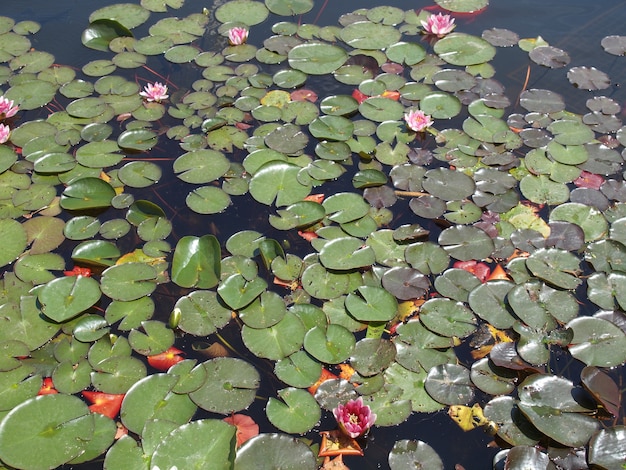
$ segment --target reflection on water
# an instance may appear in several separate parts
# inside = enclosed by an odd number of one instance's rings
[[[623,33],[623,23],[626,18],[626,4],[622,2],[590,2],[586,1],[550,2],[543,0],[504,1],[492,0],[492,5],[478,15],[468,15],[457,18],[458,28],[466,33],[480,35],[482,31],[493,27],[511,29],[523,38],[541,36],[551,44],[567,51],[573,59],[571,66],[585,65],[597,67],[615,80],[612,90],[602,90],[618,102],[624,102],[626,95],[618,80],[624,75],[624,62],[617,57],[604,53],[599,44],[603,36]],[[371,433],[366,459],[345,458],[346,465],[354,469],[387,468],[387,456],[394,442],[401,439],[421,439],[427,441],[443,459],[445,469],[452,469],[458,463],[468,470],[487,467],[498,450],[490,445],[493,438],[480,429],[465,433],[443,411],[433,414],[413,414],[407,422],[390,428],[377,428]],[[33,37],[33,47],[53,53],[58,63],[80,66],[104,54],[82,47],[79,34],[87,24],[89,13],[95,9],[118,2],[111,0],[80,2],[73,0],[3,0],[1,14],[18,20],[34,20],[42,23],[42,30]],[[222,214],[207,217],[189,212],[184,201],[188,188],[180,188],[179,181],[171,174],[157,188],[136,196],[150,200],[164,208],[174,227],[173,239],[192,234],[214,233],[222,242],[241,229],[251,228],[282,240],[293,235],[273,232],[267,221],[266,208],[257,204],[248,195],[234,198],[235,205]],[[567,68],[553,71],[534,66],[526,88],[545,88],[555,90],[565,97],[569,111],[582,111],[585,100],[595,95],[569,86],[565,76]],[[513,104],[526,78],[528,58],[526,53],[513,48],[499,52],[493,64],[497,71],[495,78],[505,84]],[[378,0],[340,1],[317,0],[314,10],[295,21],[325,25],[335,25],[339,16],[356,8],[369,8],[383,4]],[[186,86],[199,77],[192,66],[176,66],[163,62],[158,72],[169,77],[175,83]],[[223,332],[224,337],[248,360],[257,364],[260,370],[272,370],[271,363],[262,364],[251,354],[246,355],[237,327],[229,326]],[[161,146],[153,150],[152,155],[165,158],[161,165],[165,170],[181,152],[176,142],[161,139]],[[258,44],[271,34],[272,17],[267,21],[251,30],[250,42]],[[272,429],[264,411],[265,401],[257,400],[250,411],[263,430]],[[307,86],[328,92],[333,89],[340,90],[345,86],[327,78],[311,79]],[[179,296],[176,291],[162,292],[156,300],[168,312]],[[204,2],[189,1],[176,15],[184,16],[203,7],[212,8]],[[282,385],[265,380],[259,392],[259,396],[273,396]],[[391,0],[384,4],[406,9],[427,6],[422,2]],[[324,186],[327,192],[353,187],[349,179]],[[336,424],[331,413],[323,416],[318,430],[332,428]],[[201,48],[210,50],[212,37],[208,36]],[[299,239],[287,238],[296,253]],[[73,468],[101,468],[100,462]],[[240,150],[240,161],[246,155]],[[146,71],[146,79],[153,79]]]

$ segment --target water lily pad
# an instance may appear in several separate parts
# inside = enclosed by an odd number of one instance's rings
[[[88,240],[75,247],[72,253],[72,259],[77,262],[86,263],[90,265],[105,266],[112,266],[121,255],[119,250],[113,243],[100,240]]]
[[[0,266],[4,266],[11,263],[21,255],[27,246],[27,232],[19,222],[11,219],[2,219],[0,222],[0,237],[5,241],[1,256],[0,257]]]
[[[259,461],[271,468],[280,468],[288,470],[314,470],[317,468],[316,457],[308,445],[301,441],[293,438],[284,434],[273,433],[269,434],[264,433],[250,439],[238,450],[235,460],[235,470],[242,470],[252,468],[258,465]]]
[[[357,289],[357,293],[351,293],[346,297],[345,304],[347,309],[353,317],[362,322],[388,321],[395,316],[397,308],[397,300],[383,288],[372,286],[362,286]]]
[[[189,193],[186,199],[186,205],[195,212],[202,214],[213,214],[222,212],[228,208],[231,204],[231,198],[226,192],[219,188],[212,186],[204,186],[199,188],[198,188]]]
[[[462,261],[483,259],[490,256],[494,248],[493,241],[484,231],[472,226],[453,226],[442,231],[439,237],[439,243],[451,256]]]
[[[207,336],[228,323],[231,318],[231,311],[220,303],[215,292],[209,291],[197,290],[179,299],[174,307],[180,309],[181,315],[178,327],[183,331],[199,336]]]
[[[92,49],[103,51],[109,51],[109,45],[112,40],[119,37],[133,37],[132,33],[129,29],[119,22],[111,18],[104,17],[99,19],[94,19],[82,33],[81,40],[84,45]]]
[[[461,13],[472,13],[477,12],[488,6],[490,0],[436,0],[435,3],[444,9],[449,11]]]
[[[444,467],[441,459],[433,448],[423,441],[407,440],[396,441],[389,455],[388,460],[391,470],[400,470],[405,469],[413,465],[417,465],[434,470],[443,470]]]
[[[271,161],[261,167],[251,180],[249,189],[252,196],[259,202],[269,205],[274,202],[277,206],[285,206],[298,202],[308,195],[310,191],[310,187],[299,182],[298,177],[300,167],[291,163]]]
[[[91,209],[109,207],[112,199],[115,195],[115,190],[106,182],[98,178],[89,177],[79,179],[73,182],[66,187],[61,197],[61,206],[66,209],[71,210]]]
[[[307,332],[304,339],[304,346],[306,351],[321,362],[329,364],[337,364],[347,359],[351,354],[356,342],[353,334],[342,326],[335,324],[330,324],[326,329],[318,327],[314,327]]]
[[[255,368],[246,362],[240,359],[223,357],[205,361],[202,365],[206,369],[208,380],[198,389],[190,393],[189,397],[204,410],[222,414],[229,414],[246,408],[253,402],[259,383],[260,377]]]
[[[389,25],[367,21],[357,21],[346,26],[341,32],[341,37],[344,42],[356,49],[361,49],[382,50],[398,42],[401,36],[400,32],[395,28]]]
[[[158,135],[153,131],[145,129],[133,129],[122,132],[118,138],[117,143],[121,148],[136,151],[145,151],[150,149],[156,145],[158,140]]]
[[[572,386],[567,384],[568,380],[553,376],[543,376],[533,375],[520,384],[520,388],[524,393],[520,398],[519,408],[537,429],[557,441],[567,446],[574,446],[584,445],[596,431],[599,425],[596,420],[582,413],[585,409],[575,402],[572,396]]]
[[[155,448],[150,461],[152,466],[163,468],[169,468],[176,466],[191,468],[195,466],[202,465],[209,460],[216,470],[226,470],[232,467],[231,456],[234,452],[236,428],[221,420],[211,419],[203,419],[184,424],[174,430]]]
[[[179,394],[172,392],[178,380],[177,376],[165,374],[153,374],[138,381],[128,390],[123,400],[120,415],[121,421],[130,431],[141,434],[147,421],[151,419],[166,419],[180,425],[185,424],[190,419],[197,409],[196,405],[190,400],[187,394]]]
[[[315,360],[304,351],[300,350],[276,362],[274,369],[276,376],[285,383],[293,387],[303,388],[311,386],[317,381],[321,374],[322,366],[319,362]]]
[[[473,399],[474,393],[473,385],[470,379],[470,371],[462,365],[456,364],[444,364],[430,369],[424,385],[427,392],[437,401],[449,405],[465,405]]]
[[[626,458],[626,448],[624,444],[626,436],[626,430],[624,426],[617,425],[600,431],[592,437],[589,443],[589,449],[588,460],[591,465],[595,465],[606,468],[614,467],[619,468]]]
[[[470,307],[478,316],[497,328],[502,329],[506,329],[513,326],[515,319],[506,307],[505,300],[509,292],[515,286],[510,281],[502,280],[496,280],[479,285],[469,293],[468,299]]]
[[[249,0],[236,0],[222,5],[215,10],[215,18],[222,23],[227,23],[231,22],[242,23],[249,26],[255,25],[264,21],[270,13],[262,2]]]
[[[101,284],[102,292],[111,298],[116,300],[127,301],[135,300],[152,293],[156,287],[156,281],[157,273],[155,267],[139,262],[131,262],[113,266],[107,269],[102,273]]]
[[[304,433],[312,429],[319,420],[321,416],[320,406],[315,399],[308,391],[294,388],[287,388],[278,391],[278,395],[281,400],[271,397],[268,401],[266,409],[267,416],[271,423],[279,429],[287,433],[300,434]]]
[[[582,282],[576,275],[579,268],[580,260],[574,255],[568,252],[556,249],[540,249],[529,256],[526,262],[527,268],[536,276],[555,286],[567,289],[574,289]]]
[[[181,238],[177,244],[172,263],[172,280],[178,285],[182,287],[197,287],[203,289],[211,288],[216,286],[219,280],[220,274],[220,248],[219,243],[215,237],[211,235],[206,235],[202,237],[185,236]]]
[[[420,320],[428,329],[440,335],[450,337],[454,336],[464,338],[476,330],[477,323],[472,311],[461,303],[444,298],[435,298],[427,301],[423,304],[420,310]]]
[[[611,81],[607,74],[593,67],[581,66],[583,67],[574,67],[567,72],[567,77],[572,84],[577,87],[589,90],[599,90],[609,88]]]
[[[15,407],[5,416],[0,426],[0,455],[3,462],[18,468],[54,468],[62,465],[83,453],[94,433],[94,420],[86,404],[77,397],[63,394],[55,394],[32,398]],[[43,453],[31,451],[34,448],[40,449]]]
[[[103,18],[117,21],[127,28],[132,29],[140,25],[146,21],[150,15],[149,11],[139,5],[126,3],[127,4],[117,4],[101,8],[93,12],[89,17],[89,21],[92,22]]]
[[[344,237],[346,238],[338,238],[326,243],[320,252],[320,262],[328,269],[347,270],[369,266],[373,264],[375,260],[375,256],[373,250],[369,247],[362,247],[362,241],[356,238]]]
[[[69,277],[56,278],[45,285],[38,293],[38,298],[42,305],[42,312],[50,318],[58,322],[62,322],[70,319],[92,306],[100,299],[101,295],[100,287],[98,282],[91,278],[82,276],[73,276]]]
[[[580,317],[574,319],[567,324],[567,328],[572,328],[574,332],[574,336],[568,349],[573,356],[582,361],[589,366],[612,367],[622,364],[626,361],[626,356],[625,349],[623,345],[626,344],[626,336],[618,327],[604,319],[589,317]]]
[[[322,75],[333,72],[347,61],[348,56],[345,50],[338,46],[322,43],[318,43],[310,42],[293,47],[288,54],[289,65],[293,68],[302,72],[313,75]]]
[[[252,328],[245,325],[242,330],[242,338],[246,347],[259,357],[267,358],[273,360],[280,360],[292,354],[301,348],[305,333],[304,325],[294,313],[286,312],[282,319],[274,325],[266,328]]]
[[[359,111],[362,116],[375,122],[394,121],[402,120],[405,110],[404,106],[399,102],[383,97],[370,97],[363,101],[359,106]]]
[[[490,61],[495,55],[496,49],[484,39],[464,33],[452,33],[441,39],[435,44],[434,49],[440,58],[451,64],[456,65],[464,66],[480,64]]]
[[[608,230],[608,226],[605,217],[592,207],[587,206],[583,204],[572,202],[558,206],[550,215],[550,220],[571,222],[581,227],[584,233],[586,242],[594,241],[604,236]]]
[[[265,3],[267,7],[272,13],[284,16],[292,16],[306,13],[312,9],[314,5],[313,0],[292,0],[288,1],[282,0],[267,0]]]
[[[321,140],[328,139],[330,140],[345,141],[351,138],[354,130],[354,126],[351,120],[341,116],[324,115],[313,120],[309,126],[309,130],[313,136]]]

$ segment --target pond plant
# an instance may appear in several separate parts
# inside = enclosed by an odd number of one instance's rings
[[[626,138],[618,103],[600,93],[611,84],[608,75],[592,67],[571,67],[565,86],[589,94],[585,111],[573,112],[556,91],[526,87],[511,97],[496,77],[493,58],[510,46],[528,52],[529,70],[567,67],[569,54],[539,38],[521,39],[512,31],[494,28],[477,37],[463,32],[454,15],[489,8],[486,0],[436,0],[446,12],[385,6],[355,10],[330,27],[301,23],[297,18],[313,9],[313,0],[235,0],[180,18],[172,15],[185,0],[144,0],[94,10],[81,39],[95,54],[81,69],[56,64],[53,55],[30,47],[39,24],[0,17],[0,240],[0,463],[4,468],[43,469],[94,463],[108,469],[239,469],[346,468],[342,458],[368,460],[368,442],[383,428],[445,412],[465,431],[491,433],[499,451],[479,468],[621,469],[626,461],[626,431],[621,400],[626,356],[626,186],[623,179]],[[429,434],[413,433],[386,449],[390,469],[444,469],[444,460],[429,443]],[[236,213],[238,205],[254,214],[243,229],[220,239],[219,215]],[[598,52],[624,56],[626,37],[608,36]],[[274,19],[271,37],[255,38],[255,29]],[[248,410],[259,405],[267,419],[253,421]],[[186,194],[184,208],[171,205],[180,193]]]

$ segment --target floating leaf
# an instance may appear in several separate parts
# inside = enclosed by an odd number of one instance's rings
[[[343,48],[329,44],[319,43],[307,43],[298,45],[291,49],[288,54],[289,65],[293,68],[308,74],[317,75],[321,75],[333,72],[346,62],[348,55]]]
[[[287,388],[278,391],[278,395],[282,401],[271,397],[268,401],[266,409],[267,416],[271,423],[279,429],[287,433],[300,434],[304,433],[312,429],[319,420],[321,416],[321,410],[316,400],[308,391],[294,388]]]
[[[68,462],[84,452],[94,432],[94,419],[86,404],[77,397],[63,394],[54,394],[32,398],[15,407],[5,416],[0,426],[0,456],[2,461],[17,468],[55,468]],[[36,448],[42,452],[31,452]]]

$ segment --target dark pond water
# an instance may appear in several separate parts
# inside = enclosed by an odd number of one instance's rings
[[[567,51],[573,59],[571,65],[594,66],[611,76],[615,83],[604,93],[622,104],[626,99],[626,82],[622,87],[619,80],[626,79],[626,65],[620,58],[601,53],[600,40],[606,35],[623,34],[626,17],[626,2],[575,0],[546,1],[542,0],[492,0],[490,5],[482,14],[457,17],[458,27],[468,34],[480,35],[482,31],[493,27],[509,29],[524,37],[541,36],[551,44]],[[401,439],[422,439],[428,442],[442,458],[446,469],[453,469],[458,463],[468,470],[491,468],[491,461],[499,448],[491,446],[492,437],[480,430],[465,433],[454,424],[444,412],[433,414],[414,414],[408,422],[396,427],[375,429],[368,446],[366,459],[346,459],[346,463],[353,469],[387,468],[387,456],[394,442]],[[42,24],[42,30],[32,38],[33,47],[54,54],[57,63],[81,66],[99,54],[80,45],[80,34],[87,24],[89,14],[97,8],[119,2],[112,0],[79,1],[75,0],[0,0],[0,14],[18,20],[35,20]],[[240,229],[251,228],[264,232],[270,230],[265,214],[260,216],[257,208],[249,211],[246,204],[237,203],[225,213],[211,218],[210,222],[196,218],[183,211],[185,191],[177,191],[174,179],[171,184],[161,185],[159,194],[146,194],[158,204],[167,201],[176,237],[197,232],[200,224],[209,225],[222,242]],[[315,23],[319,25],[333,25],[341,15],[357,8],[369,8],[385,4],[405,9],[429,6],[426,2],[390,0],[384,3],[379,0],[316,0],[316,7],[300,20],[304,23]],[[565,97],[569,111],[583,112],[584,102],[592,95],[568,85],[565,69],[545,71],[535,66],[527,86],[553,89]],[[525,81],[528,62],[527,54],[517,50],[509,50],[499,54],[493,63],[497,71],[495,78],[504,83],[513,102]],[[206,7],[211,10],[211,2],[187,0],[186,5],[176,14],[183,16]],[[264,431],[271,429],[263,411],[263,403],[257,401],[250,410]],[[251,43],[270,35],[273,22],[271,17],[265,24],[255,27]],[[238,335],[227,330],[223,333],[240,352],[246,348],[238,342]],[[183,73],[169,68],[160,72],[169,75],[173,81],[184,79]],[[173,292],[171,296],[163,295],[162,301],[166,312],[177,298]],[[331,429],[335,420],[328,415],[324,417],[318,429]],[[271,383],[257,393],[262,396],[276,395]],[[101,468],[101,462],[73,468]],[[176,151],[176,146],[162,150]],[[210,49],[210,44],[204,44],[203,48]]]

